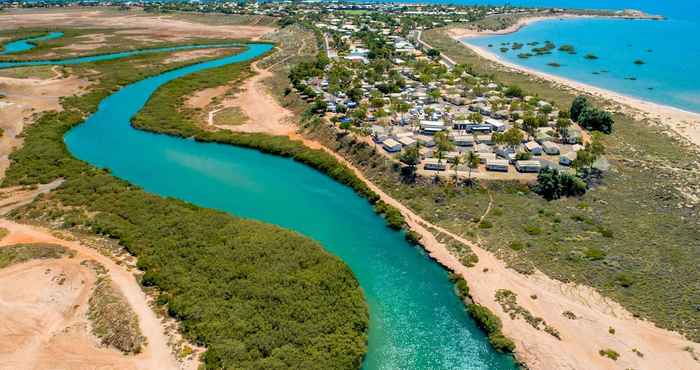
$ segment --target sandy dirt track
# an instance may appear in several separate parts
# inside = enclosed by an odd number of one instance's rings
[[[273,135],[290,135],[296,131],[296,127],[291,121],[293,113],[281,106],[271,95],[262,81],[270,77],[273,73],[266,69],[258,68],[258,61],[250,65],[255,74],[245,81],[240,91],[234,98],[224,99],[219,108],[208,113],[208,126],[214,126],[214,115],[219,111],[228,107],[238,107],[248,119],[246,123],[238,125],[217,125],[216,127],[239,132],[256,133],[265,133]],[[201,103],[205,96],[209,100],[214,99],[212,95],[224,93],[218,88],[213,88],[197,93],[194,98]]]
[[[179,364],[172,354],[159,319],[147,304],[146,297],[132,274],[98,252],[77,242],[63,240],[52,236],[49,230],[0,219],[0,226],[9,230],[10,234],[0,242],[0,247],[18,243],[49,243],[62,245],[76,252],[76,257],[57,260],[37,260],[16,265],[0,270],[0,369],[121,369],[196,369],[196,363]],[[114,349],[101,347],[90,331],[86,316],[87,303],[95,280],[95,274],[88,268],[79,264],[86,259],[96,260],[107,268],[114,285],[120,290],[138,316],[141,330],[148,343],[141,354],[126,356]]]

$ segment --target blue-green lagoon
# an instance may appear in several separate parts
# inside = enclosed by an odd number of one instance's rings
[[[0,51],[0,55],[4,55],[22,52],[30,50],[36,47],[36,42],[45,41],[54,39],[62,37],[64,34],[61,32],[50,32],[48,34],[36,37],[23,39],[18,40],[4,44],[4,48]]]

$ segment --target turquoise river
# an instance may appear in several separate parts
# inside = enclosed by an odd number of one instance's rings
[[[102,101],[97,111],[83,123],[65,134],[65,143],[73,155],[96,166],[110,169],[114,175],[138,185],[150,192],[187,201],[201,206],[222,210],[238,216],[261,220],[294,230],[315,239],[350,266],[364,291],[370,312],[369,349],[363,365],[363,369],[516,369],[512,357],[494,352],[484,335],[470,318],[456,295],[444,269],[427,257],[422,250],[407,243],[401,233],[390,230],[367,202],[349,188],[306,166],[289,159],[264,154],[253,150],[139,131],[131,127],[130,120],[143,106],[156,89],[168,82],[198,71],[253,59],[269,51],[272,45],[250,44],[242,53],[177,69],[127,85]]]

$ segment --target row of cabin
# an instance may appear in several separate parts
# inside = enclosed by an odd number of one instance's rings
[[[534,141],[530,141],[525,144],[525,148],[534,155],[541,155],[543,152],[550,155],[556,155],[560,154],[560,147],[556,143],[549,141],[544,141],[541,145]]]

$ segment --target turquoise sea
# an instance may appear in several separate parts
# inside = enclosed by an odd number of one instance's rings
[[[662,21],[595,19],[549,20],[530,25],[513,34],[474,38],[465,41],[481,47],[494,46],[489,50],[510,62],[642,99],[691,111],[700,112],[700,43],[696,40],[700,32],[700,5],[695,1],[653,1],[649,0],[635,1],[622,0],[606,1],[540,0],[516,0],[508,2],[513,5],[611,9],[633,8],[668,17]],[[518,58],[517,54],[528,51],[532,48],[527,46],[517,51],[500,52],[501,43],[517,42],[526,44],[537,41],[541,45],[548,40],[557,45],[572,44],[578,52],[574,55],[554,50],[552,54],[524,59]],[[600,58],[596,60],[588,60],[583,57],[588,53],[592,53]],[[548,63],[558,63],[562,67],[551,67]],[[633,63],[639,59],[645,63],[640,65]]]

